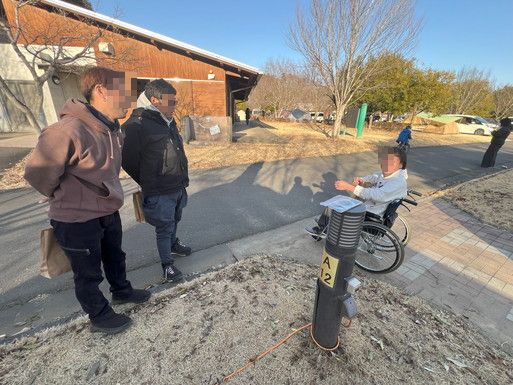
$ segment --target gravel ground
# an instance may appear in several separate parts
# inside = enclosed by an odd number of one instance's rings
[[[445,194],[445,198],[449,200],[457,206],[475,216],[484,222],[506,230],[513,231],[513,192],[512,188],[513,174],[513,169],[503,172],[465,183],[455,188],[450,190]]]
[[[147,304],[124,308],[134,319],[134,326],[120,335],[108,337],[90,333],[87,322],[84,318],[0,348],[0,384],[138,384],[220,384],[224,377],[281,339],[293,330],[310,322],[318,268],[268,256],[257,256],[160,293]],[[311,341],[307,329],[297,334],[276,350],[252,365],[229,382],[235,384],[476,384],[511,384],[513,380],[513,358],[485,338],[465,320],[429,306],[418,298],[407,295],[396,288],[363,275],[363,285],[356,295],[360,313],[349,328],[340,328],[341,347],[334,354],[321,352]]]

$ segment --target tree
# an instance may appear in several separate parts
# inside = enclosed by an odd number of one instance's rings
[[[260,80],[258,84],[251,93],[249,103],[252,106],[270,110],[274,113],[275,118],[279,117],[284,110],[294,108],[299,104],[305,102],[304,96],[306,92],[305,87],[307,87],[307,80],[302,76],[300,67],[288,60],[271,60],[266,63],[264,70],[265,74]]]
[[[396,115],[410,112],[413,116],[420,112],[425,111],[436,113],[444,113],[449,110],[451,86],[454,76],[449,72],[418,68],[413,60],[407,59],[399,55],[385,54],[372,60],[386,69],[369,79],[366,91],[357,95],[356,99],[369,103],[370,111],[385,111]]]
[[[452,73],[447,71],[439,71],[430,69],[424,70],[413,68],[407,89],[405,93],[405,104],[407,108],[405,111],[410,111],[413,117],[417,114],[423,111],[428,111],[435,114],[445,113],[448,110],[451,93],[451,83],[454,77]]]
[[[371,60],[376,61],[385,68],[385,70],[369,78],[367,82],[366,89],[359,92],[354,99],[356,102],[361,101],[368,103],[370,112],[379,111],[384,112],[388,112],[394,115],[402,114],[409,110],[408,99],[407,95],[412,83],[412,75],[415,69],[415,65],[414,60],[407,59],[399,55],[385,54]]]
[[[483,71],[476,68],[463,68],[457,73],[455,82],[452,88],[452,103],[450,107],[451,113],[460,114],[469,114],[484,115],[488,116],[493,108],[493,91],[489,72]]]
[[[365,91],[368,79],[385,70],[373,59],[384,53],[397,54],[408,52],[415,40],[421,25],[416,17],[412,0],[311,0],[310,11],[306,13],[299,7],[297,11],[295,23],[290,27],[289,40],[291,47],[301,53],[307,66],[311,67],[316,74],[319,83],[327,87],[336,111],[336,116],[332,136],[337,137],[340,131],[342,119],[347,108],[357,93]]]
[[[92,28],[78,28],[65,17],[57,17],[50,23],[41,27],[37,27],[29,22],[30,12],[24,12],[38,1],[31,0],[10,0],[14,17],[11,23],[6,19],[0,18],[0,32],[4,33],[10,46],[22,65],[27,69],[34,81],[35,88],[35,106],[33,110],[11,89],[7,81],[0,74],[0,90],[26,117],[32,128],[39,133],[42,129],[37,117],[44,115],[43,108],[43,86],[54,74],[61,71],[66,72],[77,72],[86,64],[94,63],[96,59],[93,47],[104,34],[104,30],[85,19],[80,20]],[[127,66],[133,61],[131,50],[116,52],[115,57],[103,59],[103,64],[107,65],[116,62],[122,62]]]
[[[499,120],[505,117],[513,117],[513,85],[507,85],[503,87],[494,91],[493,95],[494,103],[494,117]]]

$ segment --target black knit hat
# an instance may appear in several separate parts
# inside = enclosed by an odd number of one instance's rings
[[[512,121],[511,119],[506,117],[500,120],[500,125],[501,127],[512,128]]]

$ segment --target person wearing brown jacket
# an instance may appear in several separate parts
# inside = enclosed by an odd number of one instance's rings
[[[125,74],[102,67],[86,69],[81,78],[81,90],[88,103],[72,99],[67,101],[61,112],[59,121],[43,130],[36,146],[29,158],[25,170],[25,179],[38,191],[49,199],[49,215],[56,239],[69,259],[73,270],[76,296],[84,311],[90,316],[91,330],[112,334],[126,329],[132,323],[128,315],[116,314],[98,287],[103,278],[101,269],[102,265],[111,290],[113,303],[142,302],[149,300],[150,291],[134,289],[126,278],[125,254],[122,249],[122,227],[118,210],[123,204],[124,195],[119,179],[122,142],[118,119],[125,117],[131,102],[131,96],[125,86]]]

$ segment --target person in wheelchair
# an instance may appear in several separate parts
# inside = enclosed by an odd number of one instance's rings
[[[396,207],[389,207],[390,203],[403,198],[407,196],[407,158],[406,153],[403,149],[396,147],[386,147],[379,150],[378,155],[381,171],[361,178],[359,177],[354,178],[352,183],[340,180],[335,183],[335,189],[350,192],[365,203],[367,212],[365,220],[369,220],[381,222],[390,227],[393,223],[393,219],[386,215],[387,208],[394,216]],[[329,222],[330,209],[325,209],[321,216],[316,220],[317,226],[305,229],[313,237],[322,235]]]

